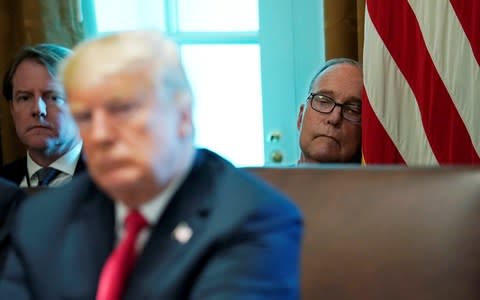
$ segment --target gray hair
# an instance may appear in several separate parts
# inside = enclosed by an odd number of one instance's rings
[[[20,50],[20,51],[11,62],[3,78],[3,95],[7,101],[11,101],[13,98],[13,83],[12,83],[14,75],[19,65],[26,60],[33,60],[44,66],[52,77],[57,77],[57,68],[64,59],[71,54],[71,50],[62,46],[54,44],[43,43],[31,46],[27,46]]]
[[[345,58],[341,57],[343,58],[337,58],[331,59],[325,62],[317,72],[311,81],[309,87],[309,91],[312,91],[314,85],[317,79],[327,70],[332,67],[336,65],[343,64],[349,64],[354,66],[362,70],[362,65],[357,61],[349,58]]]

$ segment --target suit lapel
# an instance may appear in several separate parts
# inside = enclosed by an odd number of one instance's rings
[[[168,280],[168,272],[179,266],[182,255],[195,244],[197,234],[203,231],[212,205],[214,180],[213,176],[207,176],[210,172],[203,156],[198,154],[190,173],[170,201],[166,209],[153,229],[150,237],[134,269],[125,299],[137,299],[146,291],[154,289],[158,291],[164,291],[171,287]],[[188,240],[183,242],[174,234],[174,230],[180,226],[190,229],[192,234]],[[159,280],[162,276],[166,280]]]
[[[25,176],[28,176],[27,163],[27,161],[26,156],[24,159],[20,160],[16,168],[19,168],[12,174],[13,178],[13,181],[17,183],[19,186]]]
[[[59,265],[62,266],[62,277],[63,293],[66,299],[94,299],[97,287],[99,275],[106,259],[113,249],[114,237],[114,209],[112,201],[94,187],[90,192],[86,192],[84,197],[80,200],[85,204],[79,204],[78,211],[73,219],[73,221],[66,225],[62,249],[59,253],[62,261]]]
[[[3,167],[0,172],[2,177],[14,182],[19,186],[25,176],[27,176],[27,157],[23,157]],[[85,169],[86,171],[86,166],[81,153],[75,168],[74,175],[81,174]]]
[[[2,173],[1,175],[9,180],[15,182],[17,185],[21,185],[20,184],[23,179],[27,174],[27,157],[23,157],[7,165],[2,168]]]

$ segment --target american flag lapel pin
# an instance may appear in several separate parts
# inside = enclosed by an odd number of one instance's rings
[[[172,233],[174,238],[180,243],[183,244],[187,243],[189,241],[193,234],[193,230],[192,229],[188,224],[184,222],[180,222],[175,228]]]

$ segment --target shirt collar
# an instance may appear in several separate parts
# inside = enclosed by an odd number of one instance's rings
[[[73,176],[77,163],[80,158],[81,151],[83,143],[79,142],[71,149],[55,161],[48,166],[54,168],[64,173]],[[34,162],[31,157],[29,152],[27,150],[27,164],[28,174],[31,180],[37,171],[43,167]]]

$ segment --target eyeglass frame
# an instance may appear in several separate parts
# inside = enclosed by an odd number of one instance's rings
[[[361,110],[359,115],[360,119],[359,121],[349,119],[345,117],[344,111],[344,107],[351,107],[353,103],[340,103],[336,102],[333,98],[326,95],[322,93],[313,93],[311,92],[307,98],[308,99],[306,100],[310,102],[310,106],[314,111],[325,114],[329,114],[332,113],[336,106],[340,107],[341,111],[341,114],[342,118],[343,118],[351,123],[356,124],[361,124]],[[316,97],[320,97],[325,99],[334,104],[330,110],[331,111],[320,111],[313,107],[313,98]]]

